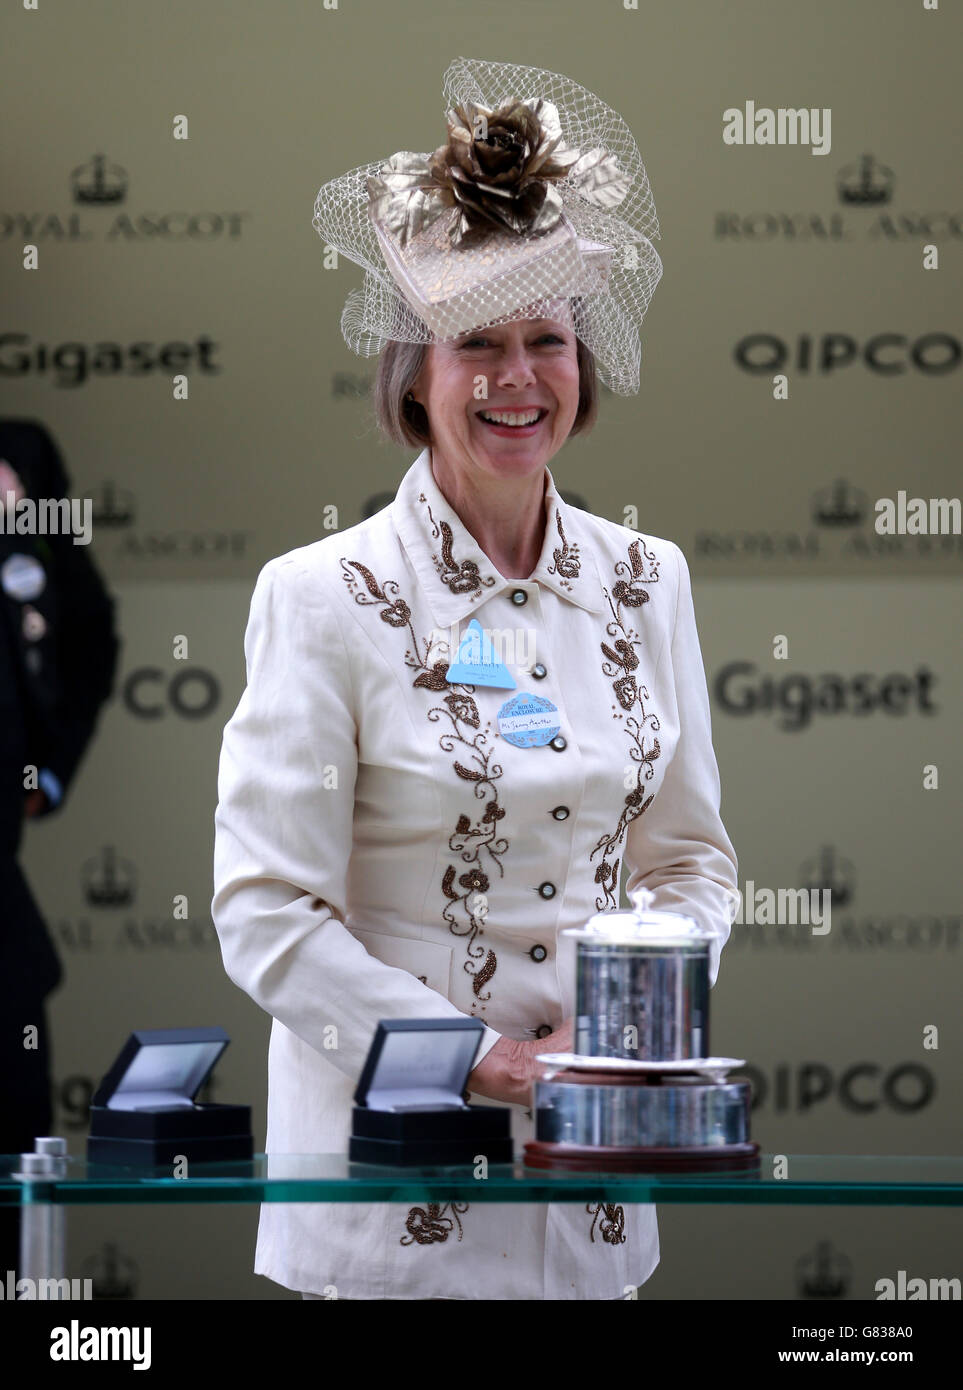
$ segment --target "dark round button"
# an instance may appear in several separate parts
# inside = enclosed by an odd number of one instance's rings
[[[553,1032],[552,1026],[548,1024],[541,1024],[536,1031],[536,1038],[541,1039],[547,1037]]]
[[[548,954],[547,950],[543,945],[537,944],[532,947],[529,952],[531,959],[535,962],[541,962],[545,960]]]
[[[527,603],[528,599],[528,595],[526,591],[519,589],[512,592],[511,597],[511,601],[516,605],[521,606]]]
[[[561,805],[554,808],[551,813],[554,819],[558,821],[562,821],[568,818],[570,811],[568,807],[563,805]]]
[[[557,751],[563,751],[567,746],[567,740],[561,735],[556,735],[550,742],[550,747]]]
[[[531,669],[531,674],[534,679],[542,679],[546,677],[547,673],[547,668],[540,662],[534,665]]]
[[[556,886],[548,880],[539,885],[538,889],[539,895],[546,899],[554,898],[556,892]]]

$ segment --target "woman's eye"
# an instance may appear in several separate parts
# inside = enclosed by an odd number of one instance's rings
[[[481,338],[474,338],[464,342],[459,346],[463,349],[486,344],[489,340]],[[540,335],[539,342],[551,341],[560,344],[565,342],[559,335],[552,333]]]

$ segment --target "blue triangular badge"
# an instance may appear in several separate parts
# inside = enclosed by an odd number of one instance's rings
[[[471,619],[459,647],[454,661],[449,667],[445,677],[449,682],[512,689],[516,689],[516,682],[506,667],[496,659],[491,643],[477,619]]]

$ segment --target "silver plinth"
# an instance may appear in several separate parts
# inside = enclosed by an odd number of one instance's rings
[[[750,1090],[748,1081],[712,1082],[702,1077],[669,1076],[660,1084],[609,1084],[599,1081],[574,1082],[569,1074],[535,1082],[535,1139],[544,1143],[611,1148],[685,1149],[746,1144],[749,1140],[749,1112]]]

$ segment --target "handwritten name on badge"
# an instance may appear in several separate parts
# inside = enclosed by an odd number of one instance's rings
[[[560,726],[557,707],[546,698],[533,694],[521,693],[504,703],[498,711],[497,719],[500,735],[516,747],[527,748],[547,745],[559,732]]]

